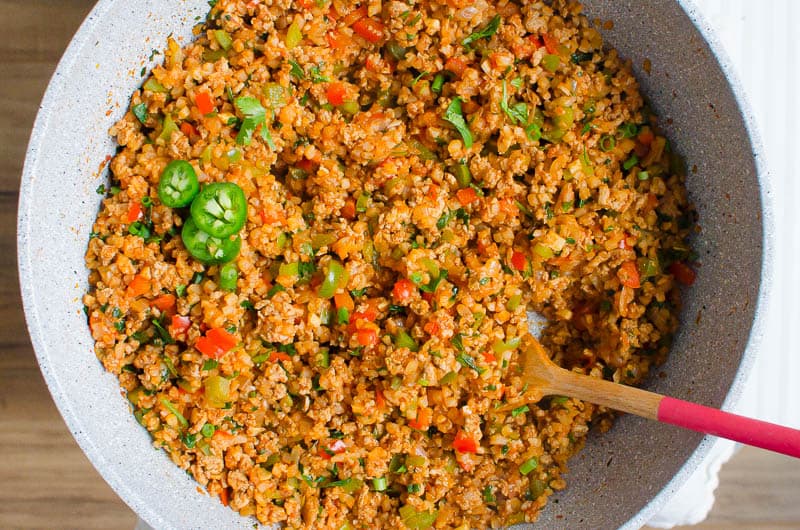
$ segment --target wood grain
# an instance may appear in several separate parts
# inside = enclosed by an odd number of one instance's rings
[[[4,20],[14,22],[5,26],[4,38],[0,40],[0,99],[3,111],[0,115],[0,193],[16,193],[28,138],[41,98],[54,68],[71,37],[95,2],[84,0],[0,0],[0,10]]]
[[[524,379],[530,387],[541,391],[541,395],[557,395],[568,396],[623,412],[629,413],[653,420],[657,420],[659,407],[663,396],[639,388],[617,384],[601,379],[590,377],[564,369],[554,363],[534,335],[527,335],[522,341]]]
[[[24,153],[32,123],[47,82],[67,42],[94,2],[86,0],[0,0],[0,10],[6,23],[0,45],[0,499],[0,528],[132,529],[136,517],[108,487],[80,451],[57,412],[42,379],[26,334],[19,298],[15,257],[16,198]],[[752,449],[744,449],[722,471],[717,505],[707,522],[695,528],[702,530],[742,530],[746,529],[781,530],[800,528],[800,480],[800,462]]]
[[[20,302],[16,268],[15,235],[17,195],[27,141],[42,95],[58,60],[72,35],[94,3],[86,0],[0,0],[3,19],[14,23],[6,26],[4,38],[0,40],[0,499],[0,528],[51,529],[132,529],[136,520],[135,516],[98,475],[76,444],[55,408],[39,371],[26,333]]]

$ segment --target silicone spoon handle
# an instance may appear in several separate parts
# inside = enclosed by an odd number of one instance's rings
[[[795,429],[745,417],[689,402],[665,396],[659,403],[657,417],[659,421],[701,432],[733,440],[741,443],[800,458],[800,430]]]

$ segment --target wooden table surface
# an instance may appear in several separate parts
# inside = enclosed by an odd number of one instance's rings
[[[0,40],[0,499],[0,528],[35,528],[132,529],[137,518],[105,483],[76,445],[54,406],[37,366],[26,332],[19,295],[15,255],[15,233],[17,196],[25,149],[38,104],[51,74],[69,39],[93,4],[92,0],[0,0],[0,10],[4,15],[6,36]],[[754,449],[743,449],[722,471],[717,503],[709,519],[695,528],[708,530],[779,529],[800,529],[800,462]]]

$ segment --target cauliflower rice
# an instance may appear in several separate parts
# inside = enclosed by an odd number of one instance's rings
[[[540,395],[521,383],[517,363],[519,339],[528,332],[527,310],[546,317],[541,341],[557,363],[586,375],[637,385],[665,358],[678,323],[679,286],[695,280],[687,240],[695,215],[686,198],[683,168],[644,102],[629,64],[601,44],[600,23],[583,17],[580,4],[566,1],[374,0],[352,3],[341,0],[218,0],[185,47],[170,39],[162,62],[132,97],[129,111],[111,130],[119,145],[86,255],[91,289],[83,298],[99,360],[118,377],[137,418],[171,459],[229,507],[262,523],[282,522],[291,528],[488,528],[535,520],[552,493],[563,488],[568,459],[581,448],[592,426],[604,430],[612,425],[609,410],[565,397]],[[187,160],[202,187],[215,182],[234,182],[246,195],[244,227],[227,241],[241,240],[239,252],[203,262],[186,250],[184,225],[196,211],[164,205],[158,188],[168,163]],[[530,404],[510,411],[497,409],[524,396]]]

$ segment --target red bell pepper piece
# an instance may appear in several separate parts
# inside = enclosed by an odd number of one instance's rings
[[[459,430],[455,437],[453,443],[453,447],[457,452],[464,453],[477,453],[478,447],[478,442],[470,437],[465,433],[461,430]]]
[[[195,103],[197,107],[201,114],[205,115],[211,113],[216,110],[211,95],[206,91],[202,91],[197,93],[195,97]]]
[[[517,251],[513,251],[511,259],[511,263],[514,268],[519,271],[524,271],[526,267],[527,263],[526,256],[522,253]]]

